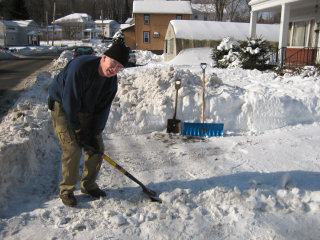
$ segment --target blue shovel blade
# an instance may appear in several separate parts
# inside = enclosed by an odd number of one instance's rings
[[[182,125],[182,135],[189,136],[206,137],[223,136],[223,130],[224,124],[222,123],[193,123],[183,122]]]

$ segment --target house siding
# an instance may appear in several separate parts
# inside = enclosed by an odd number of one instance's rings
[[[134,14],[135,22],[135,33],[136,45],[135,49],[146,50],[152,51],[157,53],[162,54],[164,50],[164,44],[166,32],[170,21],[177,18],[177,15],[181,15],[183,20],[190,20],[191,15],[187,14],[149,14],[150,18],[150,24],[144,24],[144,14]],[[150,43],[143,43],[143,32],[150,32]],[[157,38],[153,36],[155,32],[159,32],[159,37]]]
[[[124,37],[126,45],[130,47],[132,49],[136,49],[135,31],[135,26],[133,26],[129,28],[123,30]]]
[[[31,26],[22,27],[17,24],[12,24],[7,25],[6,23],[2,22],[0,22],[0,45],[5,46],[16,46],[20,45],[23,46],[28,45],[28,39],[27,32],[28,32],[35,29],[37,27],[32,24],[29,25]],[[15,28],[12,31],[11,28]]]
[[[6,29],[5,25],[1,22],[0,23],[0,46],[4,46],[6,45],[5,42],[5,37]]]
[[[309,48],[311,49],[305,48],[290,48],[288,47],[286,51],[287,64],[292,65],[310,65],[316,63],[319,50],[315,48]]]

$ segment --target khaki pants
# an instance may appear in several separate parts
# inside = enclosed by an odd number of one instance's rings
[[[64,194],[69,193],[74,191],[79,177],[79,173],[80,161],[82,154],[82,149],[77,143],[74,131],[69,127],[66,115],[62,107],[62,105],[55,101],[54,105],[54,109],[51,113],[55,133],[59,140],[61,145],[62,151],[62,180],[60,184],[60,194]],[[81,189],[91,190],[99,187],[96,183],[96,179],[102,163],[102,158],[100,154],[94,154],[89,151],[85,153],[84,160],[84,167],[82,176],[81,181]],[[79,113],[81,129],[91,122],[91,115],[89,114]],[[98,140],[99,147],[101,152],[104,152],[103,140],[101,134],[96,136]]]

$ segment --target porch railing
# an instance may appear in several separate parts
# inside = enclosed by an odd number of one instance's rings
[[[298,48],[289,48],[283,47],[285,48],[277,49],[278,48],[271,49],[270,53],[266,56],[270,65],[277,65],[283,68],[283,67],[288,68],[296,67],[308,65],[314,65],[319,64],[320,56],[320,47],[307,47],[296,49]],[[280,58],[281,55],[281,60]]]

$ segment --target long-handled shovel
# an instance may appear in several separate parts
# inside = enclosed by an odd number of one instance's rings
[[[132,180],[140,186],[145,194],[149,197],[152,201],[162,203],[162,201],[159,197],[155,196],[158,194],[152,190],[148,188],[132,175],[123,168],[118,164],[111,159],[110,157],[105,154],[101,152],[97,152],[93,147],[86,145],[83,148],[89,150],[95,153],[101,154],[102,158],[104,159],[110,164],[119,170],[119,171]]]
[[[109,163],[116,168],[122,173],[138,184],[142,189],[145,194],[153,201],[157,202],[162,203],[162,200],[158,197],[156,196],[156,192],[148,188],[132,175],[119,165],[115,162],[109,157],[106,155],[102,153],[102,158],[106,160]]]
[[[223,130],[224,124],[222,123],[204,123],[205,119],[205,70],[207,66],[207,64],[205,63],[201,63],[200,66],[202,70],[202,119],[201,123],[195,123],[183,122],[182,127],[182,135],[192,136],[205,137],[219,136],[223,136]]]
[[[174,114],[173,119],[168,119],[167,124],[167,132],[170,133],[180,133],[181,131],[181,120],[177,119],[176,118],[177,105],[178,99],[178,90],[180,89],[181,85],[181,79],[177,78],[175,80],[175,86],[176,92],[175,99]]]

